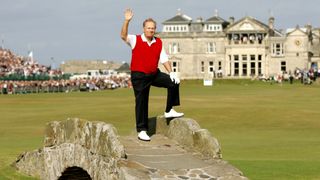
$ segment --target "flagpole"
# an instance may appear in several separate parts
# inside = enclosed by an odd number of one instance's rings
[[[4,36],[5,35],[1,34],[1,42],[2,40],[1,48],[4,49]]]

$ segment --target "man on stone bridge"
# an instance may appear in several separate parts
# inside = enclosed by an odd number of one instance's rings
[[[171,118],[180,117],[184,115],[183,113],[179,113],[174,110],[173,106],[180,105],[179,88],[180,81],[176,73],[172,71],[170,63],[168,60],[168,56],[164,50],[161,39],[155,36],[156,26],[156,22],[151,18],[146,19],[143,23],[143,34],[139,35],[128,35],[128,29],[129,23],[133,16],[133,13],[131,9],[126,9],[124,17],[125,17],[121,32],[121,38],[132,48],[132,56],[130,70],[131,68],[131,79],[135,96],[135,104],[136,126],[138,134],[138,139],[145,141],[150,141],[150,138],[147,133],[148,127],[148,105],[150,86],[162,87],[167,88],[167,103],[164,115],[167,118]],[[163,64],[165,68],[169,73],[169,75],[162,72],[158,69],[158,65],[159,61]]]

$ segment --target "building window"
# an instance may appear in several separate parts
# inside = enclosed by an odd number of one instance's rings
[[[215,53],[216,51],[215,43],[213,42],[208,42],[207,45],[207,53]]]
[[[286,61],[281,61],[281,70],[282,72],[286,72]]]
[[[247,55],[242,55],[242,59],[243,61],[247,61]]]
[[[239,59],[239,55],[234,55],[234,61],[238,61]]]
[[[242,74],[243,76],[247,76],[247,63],[245,62],[243,62],[242,67]]]
[[[262,59],[262,55],[259,54],[258,57],[258,61],[261,61]]]
[[[164,30],[166,32],[187,32],[187,25],[172,25],[170,26],[163,26],[165,27]]]
[[[204,63],[204,61],[201,61],[201,67],[200,65],[201,69],[201,73],[204,73],[205,68]]]
[[[239,75],[239,64],[240,63],[236,62],[234,64],[234,75],[237,76]]]
[[[257,37],[259,45],[260,44],[262,44],[263,36],[263,34],[258,34]]]
[[[214,69],[215,71],[214,66],[214,62],[213,61],[209,61],[209,65],[208,70],[209,73],[214,73]]]
[[[250,73],[251,75],[255,75],[255,65],[256,63],[255,62],[251,62],[250,65]]]
[[[205,31],[213,31],[218,32],[216,31],[221,31],[222,27],[221,29],[221,25],[209,24],[208,23],[205,27]]]
[[[180,72],[180,71],[179,68],[180,70],[179,66],[179,62],[177,61],[172,61],[172,71],[175,72]]]
[[[283,44],[281,43],[272,43],[272,55],[275,56],[283,56],[284,52],[283,54]]]
[[[258,62],[258,74],[261,75],[262,73],[262,63],[260,62]]]
[[[170,43],[169,46],[169,54],[176,54],[180,52],[180,50],[179,43],[172,42],[174,43]]]
[[[255,55],[250,55],[250,59],[251,61],[255,61]]]
[[[218,61],[218,68],[217,73],[217,77],[222,77],[222,62],[220,61]],[[215,77],[215,74],[214,75]]]

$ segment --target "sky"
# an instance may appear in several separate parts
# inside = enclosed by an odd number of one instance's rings
[[[33,51],[33,56],[35,60],[41,64],[48,65],[58,68],[60,64],[69,60],[104,60],[120,62],[130,62],[131,54],[130,47],[123,42],[120,37],[120,32],[124,17],[124,10],[129,7],[134,11],[134,16],[129,25],[129,34],[138,34],[142,33],[142,23],[144,19],[151,17],[157,21],[157,31],[161,31],[163,27],[161,23],[175,16],[180,8],[182,13],[188,15],[194,20],[201,16],[204,20],[214,16],[216,9],[219,16],[226,20],[233,16],[236,21],[246,16],[250,16],[267,24],[268,18],[272,15],[275,19],[275,29],[282,29],[293,28],[298,25],[302,27],[309,23],[314,27],[320,27],[320,13],[319,9],[320,1],[316,0],[206,0],[101,0],[1,0],[0,5],[0,32],[1,44],[5,49],[9,49],[18,55],[27,56],[29,50]]]

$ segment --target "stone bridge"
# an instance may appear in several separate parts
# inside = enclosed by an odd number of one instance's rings
[[[61,122],[54,121],[47,124],[45,133],[44,146],[36,150],[24,153],[19,156],[14,164],[17,170],[21,173],[41,179],[52,180],[73,179],[77,180],[86,179],[102,180],[115,179],[209,179],[246,179],[239,170],[222,160],[221,150],[218,141],[212,136],[208,130],[202,129],[195,120],[186,118],[176,118],[171,121],[161,116],[149,119],[150,128],[149,132],[152,137],[151,142],[144,142],[137,140],[135,132],[132,136],[122,137],[118,137],[116,130],[111,124],[107,124],[103,122],[94,122],[73,118]]]
[[[68,174],[74,174],[74,176],[80,176],[84,177],[84,173],[92,179],[116,179],[119,175],[119,171],[117,167],[117,163],[120,159],[125,157],[124,147],[120,142],[117,135],[116,130],[112,125],[101,122],[93,122],[81,120],[76,118],[74,119],[69,119],[66,121],[56,122],[56,121],[48,123],[45,132],[44,147],[37,150],[20,155],[16,163],[17,169],[22,172],[31,176],[38,177],[41,179],[55,180],[61,178],[64,172],[64,176],[68,176]]]

